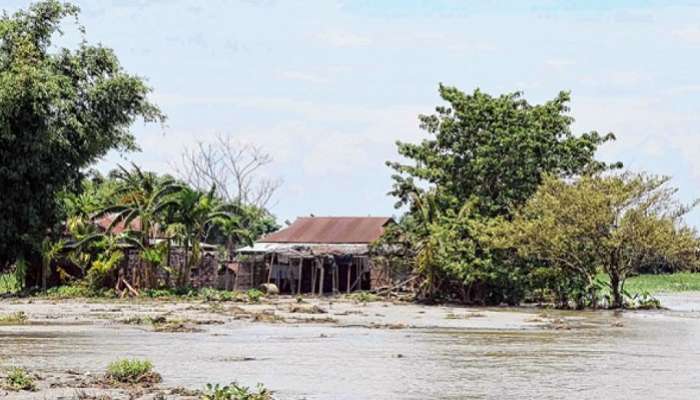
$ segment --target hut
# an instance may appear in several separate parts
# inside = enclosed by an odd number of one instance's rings
[[[381,274],[373,273],[372,263],[369,254],[369,245],[381,236],[386,226],[394,221],[388,217],[301,217],[285,228],[261,238],[254,245],[242,248],[237,251],[236,262],[232,268],[235,275],[233,290],[244,290],[258,286],[263,283],[275,283],[282,293],[307,293],[323,295],[325,293],[347,293],[357,290],[368,290],[378,285]]]

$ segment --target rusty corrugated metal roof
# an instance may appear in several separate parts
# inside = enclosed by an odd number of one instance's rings
[[[120,234],[128,230],[136,231],[141,231],[140,217],[136,217],[130,224],[129,229],[128,229],[123,222],[118,223],[112,228],[111,233],[116,234]],[[104,231],[107,231],[109,227],[115,220],[116,214],[107,214],[93,220],[94,223]]]
[[[381,236],[387,223],[393,220],[389,217],[299,217],[290,226],[262,238],[258,242],[267,243],[371,243]]]

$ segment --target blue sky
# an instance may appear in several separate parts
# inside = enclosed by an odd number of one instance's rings
[[[440,102],[436,91],[439,81],[469,91],[477,87],[493,94],[521,90],[532,103],[553,98],[559,90],[571,90],[576,133],[591,130],[616,133],[618,141],[601,149],[599,159],[623,161],[628,168],[673,176],[684,202],[700,197],[700,1],[426,1],[422,0],[294,1],[256,0],[236,1],[95,0],[79,2],[88,39],[114,48],[126,69],[146,77],[154,90],[152,97],[169,117],[166,127],[135,125],[134,132],[143,152],[124,156],[111,154],[98,166],[106,170],[127,158],[158,172],[168,172],[183,148],[224,133],[265,147],[276,159],[264,174],[285,180],[271,210],[282,220],[301,215],[394,215],[393,200],[385,195],[392,181],[383,161],[396,158],[395,140],[416,141],[423,137],[415,116],[431,112]],[[9,0],[9,10],[26,6],[28,2]],[[700,227],[700,211],[688,216],[691,223]]]

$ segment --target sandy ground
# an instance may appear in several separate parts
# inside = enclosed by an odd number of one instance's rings
[[[294,298],[281,297],[274,299],[266,299],[259,303],[145,300],[130,301],[13,299],[0,301],[0,315],[24,313],[26,320],[20,323],[0,324],[0,335],[18,335],[29,338],[45,334],[47,328],[69,331],[75,334],[103,329],[122,331],[138,329],[149,335],[206,332],[212,335],[226,335],[226,331],[256,325],[268,325],[291,332],[302,327],[318,326],[323,328],[382,331],[406,331],[447,330],[462,331],[479,330],[508,331],[568,329],[587,320],[575,314],[553,314],[532,308],[472,308],[444,306],[427,306],[409,303],[375,302],[364,303],[342,298],[309,298],[300,303]],[[52,369],[36,373],[38,391],[28,392],[0,391],[0,397],[11,399],[91,399],[95,398],[134,399],[184,399],[197,398],[196,387],[185,389],[177,387],[178,382],[165,382],[151,387],[111,387],[102,383],[101,378],[105,366],[95,366],[88,370],[62,370]],[[5,368],[13,366],[11,362],[0,359],[0,365]],[[12,354],[12,349],[6,349],[0,353]]]

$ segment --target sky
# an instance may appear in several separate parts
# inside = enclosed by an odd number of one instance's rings
[[[437,92],[439,82],[470,92],[477,87],[493,95],[521,90],[530,103],[543,103],[564,89],[572,93],[571,114],[575,119],[574,132],[613,132],[618,140],[599,149],[598,159],[623,162],[628,169],[672,176],[681,200],[688,202],[700,196],[700,1],[555,1],[525,1],[373,0],[339,1],[214,0],[202,1],[154,0],[77,1],[89,41],[113,48],[126,70],[146,78],[153,90],[151,98],[169,116],[165,126],[137,124],[132,128],[142,152],[123,155],[111,153],[97,165],[103,172],[130,160],[157,172],[171,172],[184,148],[213,141],[217,134],[230,135],[241,141],[262,146],[275,160],[262,174],[283,180],[270,208],[280,221],[306,215],[398,215],[389,196],[391,171],[383,163],[398,159],[395,141],[419,141],[427,135],[418,128],[417,115],[431,113],[441,102]],[[5,0],[0,8],[11,10],[27,6],[27,1]],[[700,228],[700,210],[689,214],[688,222]]]

